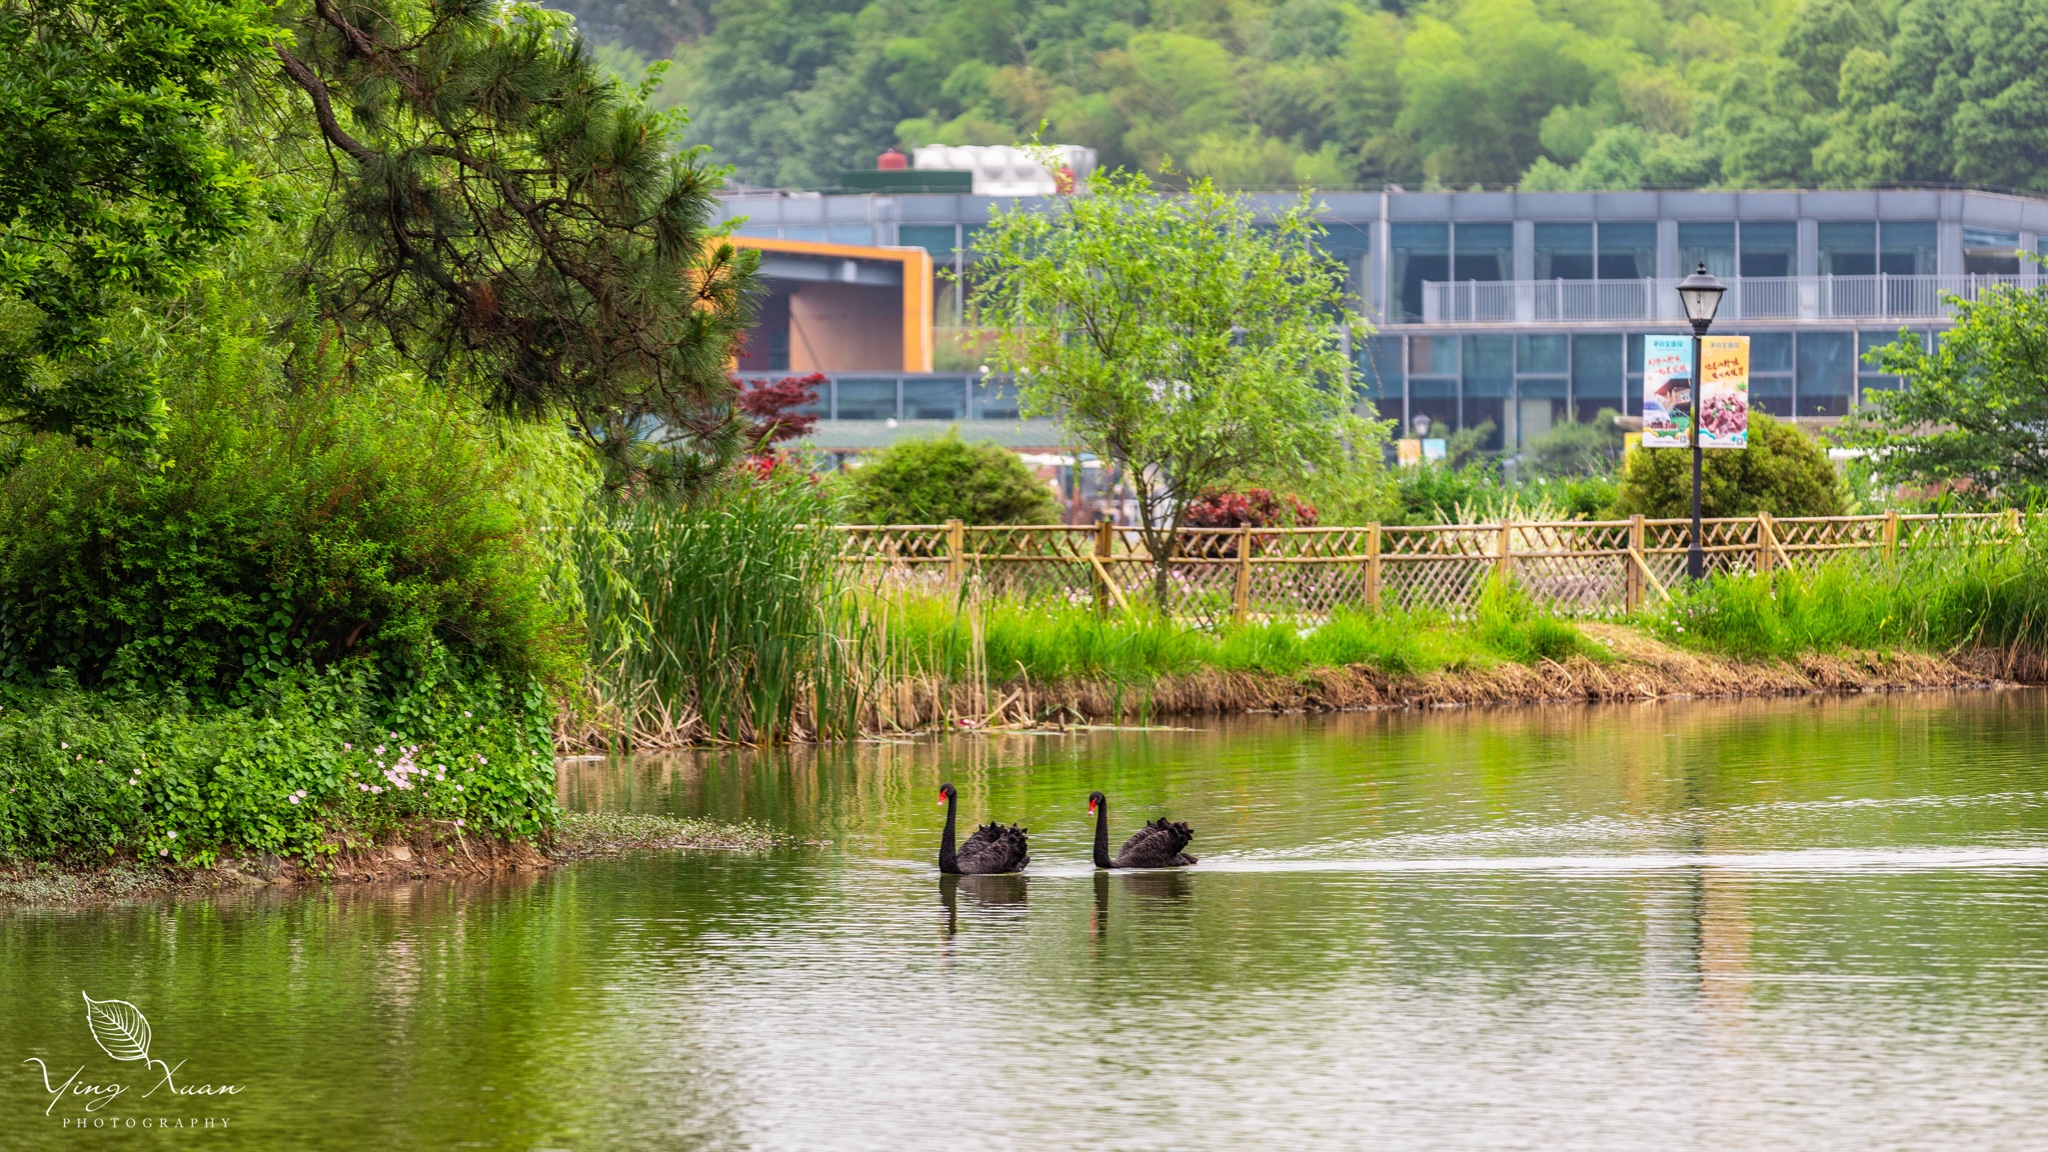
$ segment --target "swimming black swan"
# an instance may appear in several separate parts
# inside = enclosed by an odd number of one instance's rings
[[[1162,868],[1194,865],[1197,859],[1183,852],[1194,836],[1187,823],[1170,822],[1163,817],[1143,826],[1125,842],[1116,858],[1109,858],[1106,807],[1106,796],[1099,790],[1089,795],[1089,809],[1097,815],[1093,854],[1096,867],[1105,869]]]
[[[1021,871],[1029,862],[1026,829],[1013,824],[1007,827],[993,823],[981,826],[955,851],[955,830],[957,794],[951,782],[941,785],[939,802],[947,807],[946,821],[938,854],[938,865],[941,873],[971,875],[1012,873]]]

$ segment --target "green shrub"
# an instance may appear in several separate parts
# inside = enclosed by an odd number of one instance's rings
[[[957,518],[970,525],[1051,524],[1059,522],[1060,507],[1051,490],[1014,453],[992,443],[968,444],[950,432],[945,438],[904,440],[870,457],[844,479],[849,514],[855,522],[870,524],[933,524]]]
[[[275,677],[236,707],[202,706],[164,695],[81,691],[56,675],[50,687],[0,687],[0,858],[87,860],[121,854],[204,865],[225,854],[271,852],[311,859],[332,850],[336,832],[359,837],[413,821],[430,820],[446,833],[532,838],[555,820],[551,702],[537,683],[515,683],[489,671],[457,676],[444,657],[429,657],[419,675],[397,692],[371,690],[371,671],[361,663]]]
[[[41,684],[60,671],[85,689],[129,687],[227,703],[290,671],[357,661],[394,685],[412,678],[435,651],[515,677],[573,678],[572,624],[543,596],[547,565],[513,496],[514,469],[460,407],[406,379],[300,388],[285,386],[258,341],[213,335],[195,345],[177,366],[160,469],[46,436],[28,444],[20,464],[0,479],[0,682]]]
[[[1819,443],[1795,427],[1751,409],[1747,448],[1740,450],[1708,450],[1703,453],[1701,493],[1702,514],[1707,517],[1748,517],[1761,511],[1784,517],[1846,515],[1849,497],[1847,485]],[[1683,449],[1640,449],[1630,453],[1615,505],[1620,516],[1640,514],[1653,518],[1677,518],[1691,515],[1691,452]]]
[[[1527,442],[1523,455],[1527,467],[1534,475],[1552,477],[1581,477],[1600,476],[1611,472],[1621,460],[1625,435],[1615,423],[1617,411],[1602,408],[1591,422],[1565,421]]]

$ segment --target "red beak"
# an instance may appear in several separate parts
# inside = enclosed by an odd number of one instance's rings
[[[936,806],[942,806],[946,804],[947,799],[942,793],[936,801]]]

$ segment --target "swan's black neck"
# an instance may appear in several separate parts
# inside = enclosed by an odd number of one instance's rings
[[[947,798],[947,807],[946,818],[938,854],[938,867],[943,874],[958,874],[959,870],[955,844],[956,796],[950,794]]]
[[[1097,804],[1096,809],[1097,820],[1094,836],[1093,854],[1095,866],[1104,869],[1115,867],[1109,855],[1108,846],[1107,818],[1106,814],[1107,804],[1106,799]]]

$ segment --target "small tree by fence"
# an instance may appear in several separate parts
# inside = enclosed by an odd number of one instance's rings
[[[1245,528],[1186,530],[1171,568],[1165,612],[1203,624],[1258,615],[1325,616],[1339,607],[1425,609],[1461,615],[1471,612],[1490,577],[1512,577],[1537,601],[1560,613],[1592,617],[1621,615],[1663,598],[1683,574],[1690,533],[1690,521],[1636,517],[1628,520],[1322,528]],[[842,526],[841,562],[860,566],[860,581],[871,586],[910,585],[955,588],[972,576],[996,595],[1052,596],[1109,610],[1152,599],[1154,563],[1138,530],[1102,522],[1092,526],[967,527],[957,522],[940,525]],[[1895,556],[1900,549],[1988,545],[2020,534],[2019,512],[1981,514],[1787,518],[1764,515],[1703,521],[1702,534],[1710,571],[1743,572],[1812,567],[1835,555]]]

